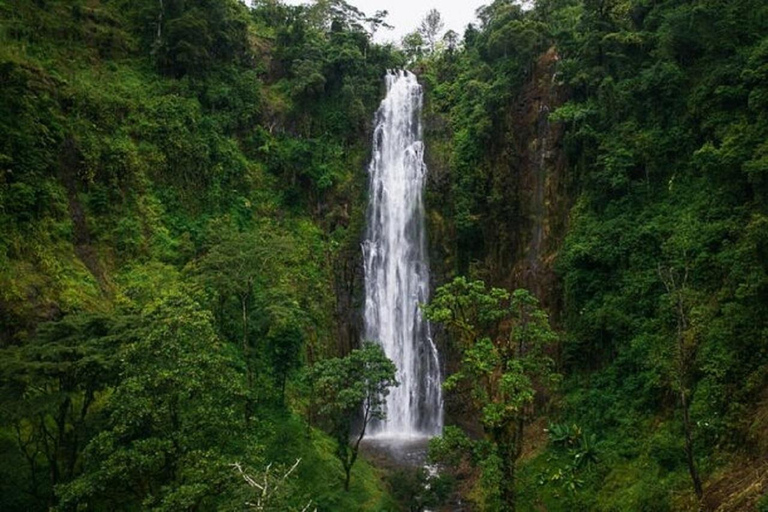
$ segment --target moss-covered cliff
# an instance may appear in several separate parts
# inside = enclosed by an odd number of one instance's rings
[[[747,476],[738,467],[762,467],[764,431],[760,404],[766,388],[766,304],[764,143],[768,127],[764,113],[766,13],[761,3],[567,2],[540,2],[530,11],[499,1],[481,11],[479,24],[466,30],[462,46],[421,60],[418,65],[429,95],[430,216],[433,252],[440,283],[462,274],[505,288],[527,287],[540,297],[562,337],[555,358],[565,378],[554,396],[540,393],[528,418],[529,446],[522,463],[519,506],[525,509],[570,510],[684,510],[688,509],[755,510],[764,505],[765,472],[758,470]],[[459,398],[452,397],[452,420],[479,437],[482,432]],[[482,478],[471,486],[480,504]],[[474,476],[491,475],[492,469],[480,466]],[[697,480],[704,481],[699,498]]]

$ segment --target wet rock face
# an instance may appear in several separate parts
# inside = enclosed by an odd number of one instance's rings
[[[532,291],[556,320],[561,309],[561,291],[553,266],[566,232],[568,214],[571,204],[566,157],[562,147],[563,126],[550,120],[550,114],[567,100],[567,91],[557,83],[556,67],[558,59],[556,50],[552,48],[539,58],[532,74],[508,117],[511,135],[511,157],[507,167],[516,177],[520,215],[520,224],[511,248],[516,257],[509,267],[500,269],[496,279],[508,288],[525,287]]]
[[[493,185],[497,198],[487,204],[485,216],[479,224],[482,231],[480,253],[472,256],[481,258],[472,273],[492,285],[509,289],[524,287],[532,291],[550,314],[553,324],[557,327],[562,309],[562,288],[554,270],[557,254],[565,237],[569,210],[572,204],[572,184],[568,176],[566,155],[562,146],[564,127],[550,120],[550,115],[568,99],[568,92],[557,80],[558,54],[553,47],[539,57],[527,81],[507,106],[494,139],[485,151],[483,166],[488,169],[487,180]],[[426,185],[427,227],[432,275],[432,288],[450,280],[460,266],[455,230],[451,216],[451,168],[452,134],[447,118],[430,109],[428,88],[425,112],[425,157],[429,172]],[[452,392],[445,396],[446,417],[449,423],[459,423],[466,431],[479,435],[481,428],[471,419],[476,415]],[[438,329],[434,335],[445,357],[447,374],[452,374],[457,357]]]
[[[560,289],[553,270],[554,260],[564,238],[571,199],[565,152],[562,147],[563,126],[550,120],[550,114],[567,100],[568,91],[558,83],[557,73],[558,53],[552,48],[539,57],[525,85],[506,107],[498,131],[486,150],[483,166],[488,168],[487,179],[498,197],[487,202],[485,216],[480,223],[480,253],[472,256],[481,259],[477,274],[493,285],[512,289],[523,286],[533,291],[555,318],[560,310]],[[425,110],[425,159],[430,170],[427,180],[426,198],[430,257],[435,285],[448,281],[459,267],[455,231],[449,205],[451,200],[450,155],[452,150],[450,126],[444,116],[431,110],[428,104]]]

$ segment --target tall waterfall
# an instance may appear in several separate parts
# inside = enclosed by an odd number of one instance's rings
[[[399,386],[392,389],[387,398],[387,420],[372,426],[372,435],[384,437],[411,437],[439,434],[442,428],[441,370],[437,350],[430,335],[429,325],[420,313],[419,304],[427,302],[429,291],[429,271],[426,247],[422,192],[427,168],[424,163],[421,122],[422,90],[415,76],[408,71],[392,71],[386,75],[387,94],[376,114],[372,157],[369,167],[369,202],[366,239],[363,245],[365,280],[365,305],[364,314],[366,338],[381,343],[386,354],[397,366]]]

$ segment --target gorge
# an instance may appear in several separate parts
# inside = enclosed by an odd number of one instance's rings
[[[434,9],[390,45],[385,0],[365,14],[353,0],[200,0],[1,0],[0,5],[0,511],[194,510],[480,512],[768,512],[768,4],[763,0],[489,0],[460,31]],[[417,18],[425,5],[413,2],[396,17]],[[366,449],[398,450],[395,465]]]

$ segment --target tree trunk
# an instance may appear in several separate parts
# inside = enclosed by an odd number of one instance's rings
[[[514,455],[515,449],[511,446],[506,446],[502,453],[502,476],[503,480],[501,484],[502,510],[505,512],[515,512],[516,508],[516,461]]]
[[[690,419],[689,410],[690,406],[687,394],[688,386],[688,377],[691,372],[691,360],[689,352],[686,346],[684,337],[688,327],[688,320],[683,298],[678,290],[677,304],[678,314],[678,357],[680,368],[679,367],[680,398],[683,415],[683,420],[685,443],[686,460],[696,496],[700,502],[703,495],[701,479],[695,462],[692,435],[692,427]]]
[[[685,436],[685,445],[686,459],[690,476],[693,482],[694,490],[699,501],[702,499],[703,493],[702,485],[699,473],[695,462],[694,455],[692,434],[692,430],[689,413],[689,405],[685,391],[680,392],[681,399],[681,403],[683,411],[683,420]]]
[[[253,391],[253,378],[250,357],[250,352],[248,344],[248,325],[247,304],[249,293],[245,293],[240,295],[242,312],[242,325],[243,329],[242,336],[242,349],[246,367],[247,387],[247,391],[245,403],[245,419],[246,423],[250,423],[250,418],[253,411],[251,391]]]
[[[523,418],[518,418],[515,423],[515,432],[511,434],[509,426],[496,432],[493,436],[493,440],[498,449],[501,460],[501,465],[502,481],[500,484],[500,492],[502,501],[501,508],[502,512],[515,512],[516,508],[516,463],[522,448]]]
[[[248,326],[247,303],[247,295],[243,294],[241,297],[242,321],[242,348],[243,354],[246,364],[247,379],[249,390],[251,389],[253,383],[252,380],[252,374],[250,366],[248,340]]]
[[[690,406],[688,391],[691,387],[691,375],[695,368],[696,346],[686,345],[685,334],[689,328],[688,311],[682,293],[686,286],[689,273],[688,267],[686,263],[682,279],[678,279],[675,273],[670,269],[664,272],[661,265],[658,266],[658,274],[668,293],[674,294],[675,300],[677,327],[676,337],[677,349],[676,359],[677,385],[682,410],[685,444],[686,461],[696,496],[701,504],[703,489],[700,476],[695,462],[691,420],[689,412]]]
[[[159,0],[159,9],[157,21],[157,27],[155,44],[157,48],[161,45],[162,41],[162,27],[164,11],[164,4],[163,0]]]
[[[351,474],[351,470],[358,456],[359,451],[359,447],[366,431],[367,425],[370,419],[369,410],[370,412],[370,407],[367,402],[364,410],[363,421],[361,430],[355,442],[352,447],[351,455],[347,465],[345,465],[346,476],[344,488],[347,492],[349,490],[349,486]]]

